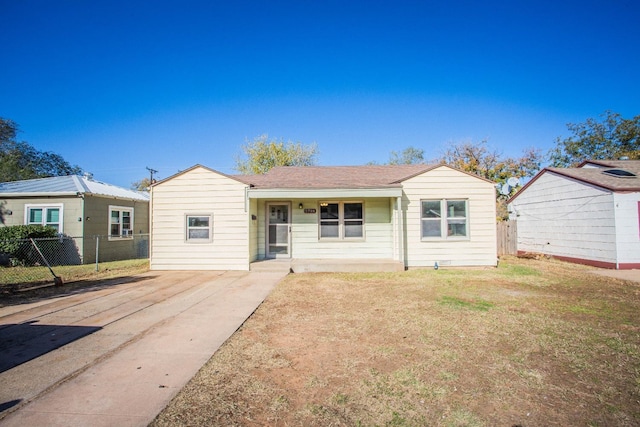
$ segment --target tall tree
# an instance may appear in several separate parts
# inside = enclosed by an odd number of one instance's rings
[[[439,160],[444,163],[462,170],[476,174],[497,183],[505,183],[510,177],[523,178],[534,176],[540,168],[542,157],[538,149],[531,148],[525,149],[522,156],[518,158],[505,157],[498,151],[489,147],[487,141],[483,140],[479,143],[466,142],[449,144]]]
[[[316,164],[316,159],[318,152],[316,143],[306,145],[299,142],[270,140],[267,134],[264,134],[247,143],[241,147],[243,155],[236,157],[236,169],[242,174],[262,174],[267,172],[272,168],[278,166],[311,166]]]
[[[400,152],[392,151],[391,150],[389,164],[393,165],[402,164],[417,164],[424,163],[424,150],[410,146]]]
[[[58,154],[51,152],[43,152],[38,150],[25,141],[19,142],[15,140],[19,129],[15,122],[0,117],[0,182],[5,182],[28,179],[78,174],[82,174],[82,169],[77,166],[73,166],[66,161]]]
[[[640,159],[640,115],[628,119],[622,118],[619,113],[608,111],[601,115],[601,121],[589,117],[584,123],[567,124],[568,128],[573,134],[565,139],[557,138],[556,145],[549,153],[549,159],[552,165],[558,167],[567,167],[574,166],[585,160],[614,160],[624,156],[633,159]]]
[[[504,157],[500,152],[488,147],[487,141],[484,140],[476,144],[469,142],[450,144],[441,157],[440,161],[458,169],[478,175],[496,183],[500,186],[504,186],[510,178],[520,179],[534,176],[540,168],[542,156],[538,149],[531,148],[525,149],[522,156],[518,158]],[[509,192],[496,192],[498,219],[508,219],[508,214],[505,201],[518,190],[516,186],[508,187]]]

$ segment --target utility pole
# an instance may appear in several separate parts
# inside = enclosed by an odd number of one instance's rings
[[[148,167],[145,168],[150,172],[150,185],[154,183],[153,175],[158,172],[158,171]]]

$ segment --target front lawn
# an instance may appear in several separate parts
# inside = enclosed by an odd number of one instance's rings
[[[175,425],[302,426],[537,426],[545,425],[618,426],[640,425],[640,284],[593,275],[590,268],[553,261],[509,258],[496,269],[430,269],[384,274],[296,274],[287,276],[247,322],[219,350],[153,423],[157,426]]]

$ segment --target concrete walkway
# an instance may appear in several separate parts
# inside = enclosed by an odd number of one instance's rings
[[[256,309],[287,272],[270,271],[266,272],[152,272],[87,292],[25,305],[0,308],[0,426],[147,426],[214,353]]]
[[[614,278],[624,280],[636,282],[640,282],[640,270],[618,270],[598,269],[593,272],[600,275]]]

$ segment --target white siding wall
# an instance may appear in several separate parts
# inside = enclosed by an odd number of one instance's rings
[[[408,267],[433,266],[437,261],[440,265],[465,266],[495,266],[497,262],[495,188],[493,184],[448,167],[443,166],[403,182],[404,195],[403,202],[405,213],[405,229],[406,263]],[[446,199],[468,199],[469,240],[421,240],[421,199]]]
[[[291,240],[292,238],[291,250],[292,258],[305,259],[326,259],[365,258],[393,259],[393,233],[389,198],[369,198],[365,199],[338,199],[322,200],[332,202],[347,201],[363,202],[365,219],[365,239],[359,240],[319,240],[318,220],[320,212],[319,199],[296,199],[290,200],[292,209],[291,224],[292,230]],[[264,259],[266,249],[265,244],[266,216],[265,209],[266,203],[290,201],[276,200],[271,201],[259,200],[258,205],[258,255],[260,259]],[[316,213],[312,214],[306,213],[298,207],[301,202],[305,208],[316,209]]]
[[[613,210],[613,196],[610,192],[549,172],[545,172],[511,203],[511,211],[515,211],[518,228],[518,250],[603,262],[616,262],[616,234]]]
[[[618,260],[619,264],[640,264],[640,193],[629,193],[627,194],[614,194],[614,200],[616,224],[616,236]],[[639,268],[634,265],[633,268]]]
[[[151,270],[216,270],[220,269],[249,270],[249,213],[245,211],[245,185],[232,179],[201,167],[197,167],[191,170],[159,184],[153,188],[152,213],[152,237]],[[207,243],[186,243],[186,214],[213,214],[213,240]]]

